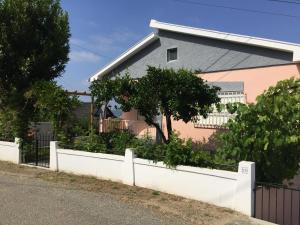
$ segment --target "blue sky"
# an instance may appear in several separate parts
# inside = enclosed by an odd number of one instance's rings
[[[99,69],[152,31],[149,27],[150,19],[155,19],[161,21],[203,28],[280,40],[285,41],[300,43],[300,6],[300,0],[291,0],[299,3],[299,4],[291,4],[266,0],[75,0],[61,0],[62,7],[69,13],[69,17],[72,36],[70,42],[71,49],[70,56],[70,60],[62,77],[58,79],[59,83],[67,89],[71,91],[77,90],[82,91],[88,90],[88,78]],[[204,6],[196,4],[192,4],[192,2],[198,2],[202,4],[210,4],[264,11],[298,16],[298,18],[271,15]]]

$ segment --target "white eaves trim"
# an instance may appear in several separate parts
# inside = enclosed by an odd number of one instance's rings
[[[108,73],[114,69],[118,66],[123,62],[136,53],[143,48],[147,46],[153,42],[154,41],[158,39],[158,37],[155,33],[151,33],[151,34],[147,36],[142,40],[132,47],[122,54],[117,58],[100,70],[88,80],[91,82],[95,80],[100,76],[104,74]]]
[[[295,43],[283,42],[275,40],[261,38],[249,36],[235,34],[222,32],[191,27],[173,24],[161,22],[154,20],[150,20],[150,27],[160,30],[164,30],[181,33],[198,36],[228,41],[238,43],[255,46],[268,48],[278,50],[289,52],[293,52],[293,62],[300,62],[300,45]]]

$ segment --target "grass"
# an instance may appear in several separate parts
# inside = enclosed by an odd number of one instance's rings
[[[161,195],[159,194],[161,193],[157,191],[153,191],[152,194],[152,195],[157,196]]]

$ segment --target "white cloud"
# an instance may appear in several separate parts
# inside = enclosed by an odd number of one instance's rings
[[[87,62],[94,63],[99,62],[101,58],[97,55],[91,52],[85,51],[71,51],[69,55],[71,61],[76,62]]]
[[[120,52],[124,51],[130,45],[141,38],[141,36],[136,34],[132,32],[127,29],[122,28],[120,29],[108,34],[95,34],[88,37],[85,40],[76,38],[71,38],[70,42],[72,47],[76,49],[90,50],[91,53],[97,53],[100,55],[106,56],[109,58],[113,55],[120,54]]]

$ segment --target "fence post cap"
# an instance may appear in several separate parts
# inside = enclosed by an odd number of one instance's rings
[[[125,158],[126,156],[135,157],[134,150],[134,148],[126,148],[125,151]]]
[[[58,143],[60,142],[57,141],[50,141],[50,146],[55,146],[56,149],[58,147]]]
[[[240,163],[239,161],[239,166],[242,165],[244,166],[249,165],[249,166],[255,164],[255,162],[249,161],[241,161]]]

